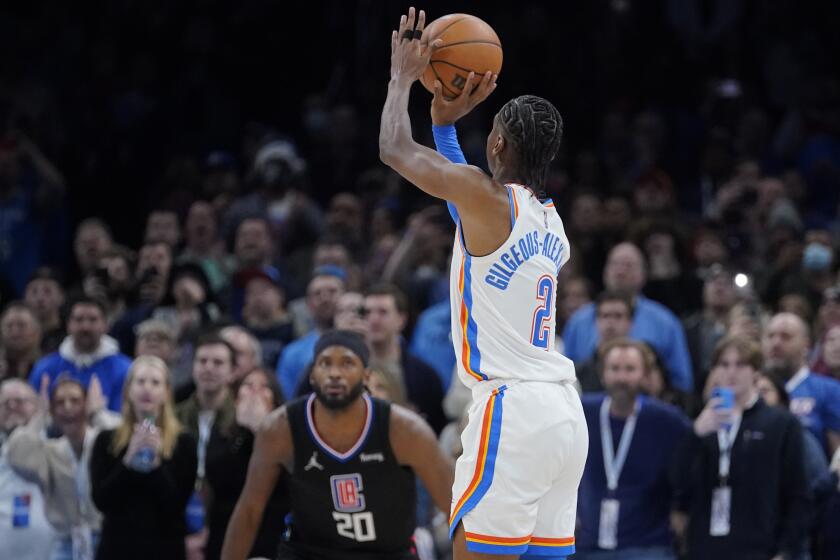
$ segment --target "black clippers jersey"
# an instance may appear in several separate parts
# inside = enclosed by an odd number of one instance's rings
[[[291,531],[289,545],[301,558],[403,559],[410,558],[411,540],[415,525],[416,492],[414,475],[411,469],[399,465],[392,451],[389,438],[390,404],[364,394],[363,398],[367,406],[367,419],[361,435],[354,446],[345,453],[339,453],[329,447],[316,431],[313,420],[314,394],[286,405],[294,446],[294,469],[289,482],[291,497]]]

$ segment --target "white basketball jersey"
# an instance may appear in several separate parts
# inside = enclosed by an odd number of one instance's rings
[[[557,274],[570,255],[568,242],[561,219],[551,201],[541,202],[523,185],[507,184],[511,210],[512,230],[507,240],[492,254],[480,257],[472,256],[466,251],[460,222],[457,226],[451,267],[450,290],[453,341],[459,375],[468,387],[487,379],[513,379],[554,382],[575,379],[574,365],[569,359],[554,350]]]

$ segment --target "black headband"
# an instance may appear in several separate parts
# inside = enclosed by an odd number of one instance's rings
[[[331,330],[326,332],[320,337],[315,346],[314,353],[317,361],[317,356],[325,349],[331,346],[339,346],[344,347],[350,350],[359,357],[365,367],[368,367],[369,354],[369,350],[363,338],[358,334],[354,332],[346,330]]]

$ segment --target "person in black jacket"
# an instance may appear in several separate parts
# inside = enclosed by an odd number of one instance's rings
[[[673,516],[677,535],[685,535],[689,559],[742,560],[795,560],[802,554],[812,512],[812,504],[804,469],[802,428],[796,418],[787,411],[767,405],[759,396],[756,383],[761,367],[761,352],[758,344],[746,338],[726,337],[715,348],[711,373],[713,386],[730,388],[734,394],[734,406],[726,409],[720,396],[711,398],[695,422],[693,433],[681,451],[681,459],[673,474],[677,491],[678,513]]]
[[[226,529],[245,483],[249,463],[254,445],[254,436],[263,420],[271,411],[284,403],[275,373],[259,368],[246,375],[239,386],[236,399],[236,423],[229,438],[215,431],[211,434],[207,448],[205,481],[208,489],[207,525],[209,533],[204,553],[204,560],[219,560]],[[289,496],[285,472],[269,497],[249,558],[254,557],[275,558],[280,540],[285,531],[285,517],[289,510]]]
[[[132,363],[123,389],[122,408],[123,423],[115,429],[101,432],[95,442],[90,461],[90,476],[93,502],[103,515],[102,530],[96,560],[183,560],[185,556],[184,538],[186,533],[185,507],[193,490],[197,465],[195,440],[183,431],[174,413],[170,375],[165,363],[157,357],[141,356]]]

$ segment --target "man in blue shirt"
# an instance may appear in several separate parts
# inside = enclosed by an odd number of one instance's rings
[[[433,305],[421,313],[417,321],[412,338],[410,348],[412,353],[423,358],[436,372],[440,378],[444,391],[449,387],[456,361],[451,335],[451,309],[448,297],[446,300]]]
[[[672,501],[672,488],[669,481],[668,473],[677,457],[676,450],[691,429],[688,419],[676,408],[640,394],[642,382],[652,366],[641,342],[620,338],[607,343],[603,349],[602,378],[607,393],[583,395],[583,405],[590,436],[589,454],[579,491],[578,515],[580,521],[576,536],[577,552],[575,557],[590,560],[668,560],[674,558],[669,520]]]
[[[693,390],[693,377],[690,357],[683,328],[678,318],[664,306],[640,295],[646,280],[642,252],[632,243],[625,242],[617,245],[610,251],[604,271],[604,283],[607,290],[622,292],[632,297],[634,309],[633,322],[629,337],[649,343],[663,361],[674,387],[685,392]],[[564,354],[576,363],[586,361],[595,351],[599,339],[595,321],[595,304],[587,304],[576,312],[567,323],[563,331]]]
[[[346,273],[343,269],[329,264],[316,269],[307,287],[306,297],[307,305],[315,321],[315,328],[307,334],[285,347],[278,362],[276,373],[283,392],[289,398],[295,396],[304,371],[314,358],[314,347],[322,332],[332,327],[338,300],[345,290]]]
[[[119,352],[119,347],[116,341],[105,334],[107,330],[106,313],[103,303],[90,299],[82,298],[75,301],[71,307],[67,325],[69,336],[65,338],[57,352],[47,355],[34,365],[29,381],[36,390],[40,390],[43,377],[47,377],[51,389],[57,378],[63,375],[67,375],[77,380],[87,389],[93,375],[97,375],[108,409],[119,412],[121,408],[122,388],[131,361],[129,357]]]
[[[840,382],[828,377],[810,372],[807,361],[810,344],[809,328],[800,317],[791,313],[780,313],[772,317],[766,328],[762,340],[762,351],[766,368],[780,370],[786,378],[786,389],[789,395],[791,412],[798,417],[804,427],[811,431],[827,451],[830,458],[840,446]]]

